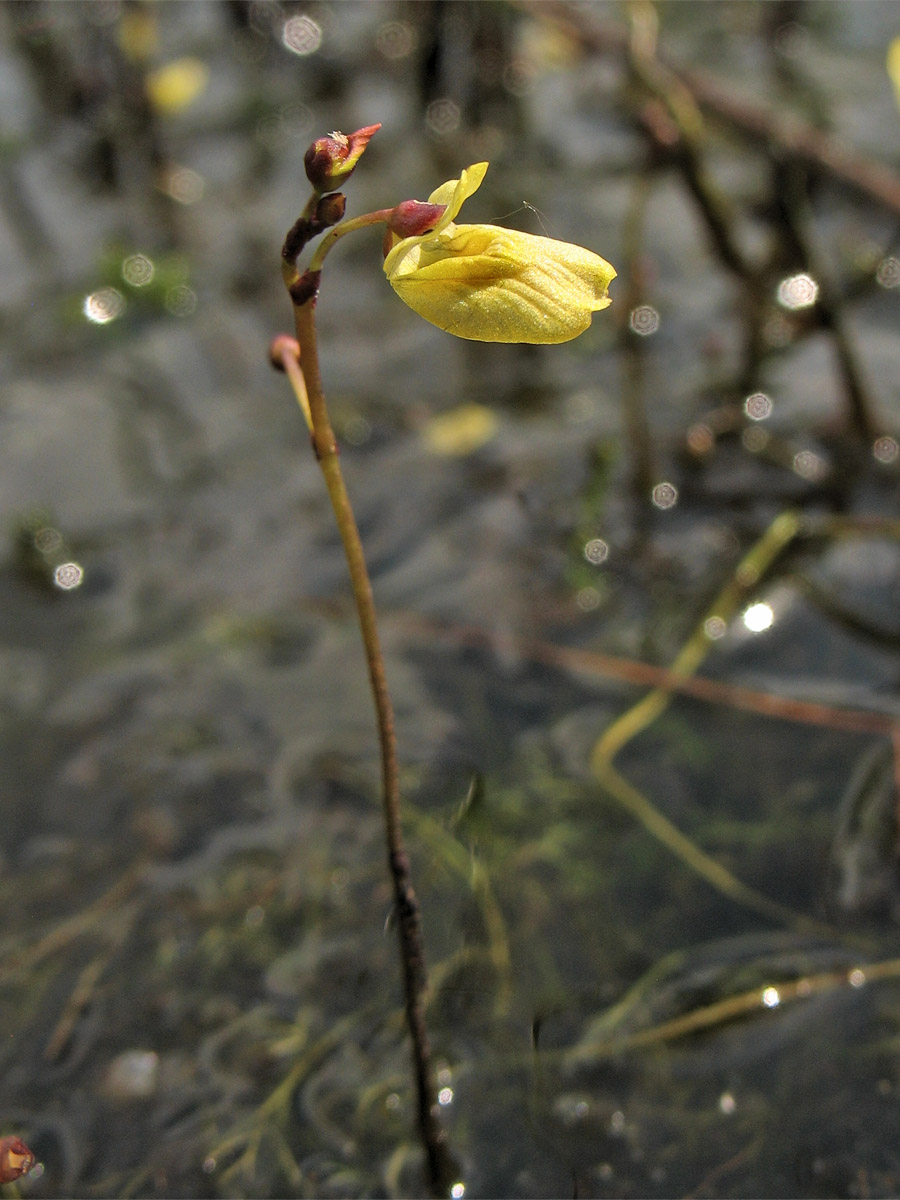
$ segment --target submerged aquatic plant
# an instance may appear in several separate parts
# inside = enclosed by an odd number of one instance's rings
[[[345,196],[333,189],[347,180],[380,125],[371,125],[348,135],[337,133],[316,140],[305,154],[305,168],[314,192],[287,235],[282,251],[284,279],[293,304],[296,338],[280,335],[269,348],[273,364],[286,372],[299,402],[330,497],[344,547],[368,665],[381,748],[383,813],[415,1074],[419,1133],[426,1156],[429,1188],[437,1196],[464,1194],[437,1115],[436,1090],[424,1017],[424,998],[427,981],[421,921],[402,831],[394,719],[376,623],[373,596],[358,529],[340,469],[336,442],[322,388],[314,310],[325,258],[339,237],[375,224],[386,225],[384,274],[403,302],[434,325],[464,339],[501,342],[558,343],[573,339],[588,328],[592,313],[610,304],[607,289],[616,272],[604,259],[580,246],[489,225],[455,225],[459,209],[483,182],[488,163],[477,163],[434,191],[426,202],[411,200],[345,221]],[[311,239],[322,237],[303,272],[297,260]]]

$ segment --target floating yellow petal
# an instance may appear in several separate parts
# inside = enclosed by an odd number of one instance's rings
[[[458,406],[431,419],[425,427],[424,436],[428,450],[435,455],[451,457],[462,457],[477,450],[494,436],[499,424],[497,417],[493,410],[484,405],[471,403]]]
[[[900,107],[900,35],[891,41],[888,48],[886,67],[893,86],[898,107]]]
[[[177,112],[187,107],[206,87],[209,75],[209,70],[206,64],[197,58],[187,57],[173,61],[146,76],[146,89],[152,104],[158,111],[168,114]]]
[[[616,273],[609,263],[589,250],[572,244],[491,225],[455,225],[453,221],[465,199],[479,187],[489,164],[479,163],[462,172],[460,179],[449,181],[431,195],[428,202],[448,205],[435,229],[423,235],[399,240],[385,258],[384,273],[401,299],[423,318],[447,332],[470,340],[548,344],[569,341],[589,328],[592,314],[611,303],[606,290]]]

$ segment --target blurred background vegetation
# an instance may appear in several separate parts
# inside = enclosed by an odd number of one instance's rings
[[[378,809],[378,748],[339,542],[299,413],[265,351],[292,316],[278,270],[281,240],[307,198],[302,153],[317,135],[383,123],[346,191],[349,216],[427,194],[472,161],[492,162],[465,215],[585,244],[617,266],[612,307],[566,347],[489,346],[453,340],[407,312],[384,281],[377,234],[349,238],[329,259],[318,308],[325,381],[371,568],[395,698],[408,830],[433,979],[429,1015],[445,1118],[466,1196],[881,1196],[900,1190],[897,793],[900,404],[900,20],[895,3],[856,0],[632,4],[542,2],[15,2],[0,8],[0,798],[0,1131],[23,1135],[41,1166],[16,1186],[24,1196],[396,1196],[423,1190]]]

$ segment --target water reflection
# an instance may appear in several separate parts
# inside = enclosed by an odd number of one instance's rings
[[[404,21],[390,21],[381,26],[376,35],[376,46],[380,53],[388,60],[395,61],[408,57],[416,47],[417,41],[416,32],[412,26]]]
[[[319,50],[322,40],[322,31],[319,25],[308,15],[296,15],[288,18],[283,25],[281,38],[283,46],[294,54],[303,57],[310,56]]]
[[[655,507],[664,510],[671,508],[676,505],[678,498],[678,492],[675,486],[671,483],[667,481],[663,481],[654,486],[651,495],[652,502]]]
[[[748,631],[755,633],[763,632],[772,626],[774,619],[774,613],[770,605],[764,602],[758,602],[748,607],[742,615],[743,624]]]
[[[595,587],[581,587],[576,594],[575,601],[577,608],[583,612],[588,612],[596,610],[599,606],[601,601],[601,596],[599,591]]]
[[[660,322],[659,314],[656,309],[649,305],[641,305],[632,310],[629,319],[631,330],[641,336],[649,336],[657,332]]]
[[[142,254],[134,254],[123,260],[121,269],[123,278],[128,284],[134,287],[143,287],[151,282],[155,273],[155,266],[151,259]]]
[[[876,280],[882,288],[889,289],[900,286],[900,259],[893,256],[888,256],[881,261],[876,270]]]
[[[125,297],[116,289],[112,287],[105,287],[86,296],[83,301],[82,310],[84,315],[92,324],[105,325],[117,319],[124,313],[126,306]]]
[[[454,132],[459,128],[461,117],[460,109],[453,101],[447,98],[436,100],[429,104],[426,110],[425,121],[426,127],[437,136],[444,137]]]
[[[197,306],[197,295],[188,285],[179,285],[167,290],[164,302],[166,308],[173,316],[184,317],[192,315]]]
[[[749,419],[756,421],[761,421],[768,418],[771,414],[772,410],[772,400],[764,393],[758,392],[748,396],[744,403],[744,410]]]
[[[186,206],[194,205],[203,197],[205,186],[204,179],[198,172],[186,167],[174,165],[164,169],[160,175],[159,186],[161,191],[179,204]]]
[[[893,463],[897,459],[900,452],[900,448],[896,439],[890,435],[886,435],[877,439],[874,443],[872,450],[873,456],[878,462],[885,463]]]
[[[794,457],[792,464],[794,472],[802,478],[812,482],[818,481],[825,477],[828,471],[828,466],[821,456],[810,450],[799,451]]]
[[[815,304],[818,297],[819,287],[815,280],[808,274],[803,273],[788,277],[781,281],[777,289],[778,302],[785,308],[792,310],[798,310],[810,307]]]
[[[720,616],[710,616],[704,623],[704,631],[707,637],[711,640],[717,640],[723,637],[727,631],[727,624]]]
[[[595,538],[590,540],[585,544],[583,552],[586,560],[594,565],[598,565],[605,561],[609,553],[609,548],[607,543],[601,538]]]
[[[84,578],[84,571],[80,564],[73,562],[67,562],[56,567],[53,573],[53,582],[58,589],[65,591],[70,591],[80,586]]]

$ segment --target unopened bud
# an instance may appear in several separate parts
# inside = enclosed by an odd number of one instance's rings
[[[322,196],[319,200],[316,209],[314,221],[315,233],[317,234],[334,225],[343,219],[346,208],[346,197],[340,192]]]
[[[338,132],[315,140],[305,154],[304,163],[307,176],[314,189],[320,193],[331,192],[341,185],[353,172],[370,139],[381,127],[380,123],[362,128],[348,135]]]
[[[392,211],[387,222],[390,231],[401,238],[417,236],[425,233],[436,225],[446,209],[445,205],[412,200],[400,202]]]
[[[28,1173],[33,1167],[35,1163],[34,1155],[24,1142],[17,1136],[9,1136],[0,1139],[0,1183],[10,1183]]]
[[[299,362],[301,350],[298,341],[289,335],[285,334],[278,334],[271,342],[269,346],[269,358],[272,366],[281,371],[285,370],[284,361],[286,357],[292,358]]]
[[[282,250],[282,256],[288,263],[295,263],[299,255],[310,240],[320,235],[327,229],[336,224],[343,218],[346,206],[346,199],[342,193],[331,193],[318,199],[312,216],[304,215],[297,220],[288,232]]]

